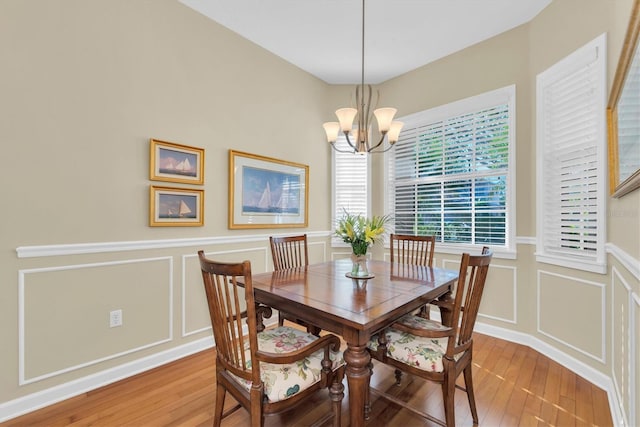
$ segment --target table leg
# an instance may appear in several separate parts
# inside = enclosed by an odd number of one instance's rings
[[[451,291],[444,294],[437,300],[442,303],[437,305],[440,310],[441,316],[441,321],[443,325],[450,326],[452,322],[452,309],[454,301]]]
[[[370,370],[369,366],[371,358],[365,346],[359,346],[347,344],[347,348],[344,353],[344,357],[346,364],[346,373],[348,385],[349,395],[350,426],[355,427],[363,427],[364,423],[366,396],[370,374]]]
[[[271,307],[263,305],[259,303],[255,303],[255,307],[257,327],[257,332],[261,332],[265,330],[264,319],[272,317],[272,311]]]

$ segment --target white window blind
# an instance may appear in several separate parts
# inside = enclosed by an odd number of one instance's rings
[[[405,125],[395,149],[389,152],[387,160],[388,185],[387,196],[387,208],[393,215],[395,233],[416,235],[436,235],[439,242],[455,245],[487,245],[503,247],[506,252],[513,240],[511,236],[513,214],[510,209],[511,199],[513,146],[515,115],[515,87],[512,86],[418,113],[402,119]]]
[[[606,272],[604,245],[605,241],[605,203],[606,199],[605,154],[605,92],[606,38],[602,36],[560,61],[537,77],[537,148],[538,154],[537,209],[537,261],[598,272]]]
[[[355,154],[352,152],[338,152],[332,149],[333,157],[333,193],[334,197],[333,204],[333,215],[332,222],[334,230],[338,221],[343,215],[345,210],[352,214],[361,214],[365,216],[369,216],[369,196],[368,155]],[[335,145],[341,149],[348,150],[348,145],[344,135],[339,135]],[[334,244],[342,241],[334,237]]]

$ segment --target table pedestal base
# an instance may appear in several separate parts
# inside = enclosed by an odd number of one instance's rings
[[[344,351],[344,357],[346,364],[346,374],[348,383],[349,395],[349,410],[351,423],[350,425],[354,427],[363,427],[365,418],[365,404],[369,400],[367,396],[371,371],[370,365],[371,358],[365,346],[355,346],[348,344],[348,348]]]

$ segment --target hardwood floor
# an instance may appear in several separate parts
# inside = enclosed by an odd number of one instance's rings
[[[476,333],[474,347],[474,381],[480,426],[613,426],[606,393],[555,362],[527,347]],[[213,415],[215,374],[213,349],[186,358],[3,423],[6,427],[29,426],[206,426],[211,424]],[[401,386],[396,386],[393,369],[375,363],[371,386],[412,403],[413,407],[443,418],[441,392],[438,386],[404,375]],[[437,425],[415,415],[409,411],[372,394],[372,414],[367,426],[433,426]],[[330,410],[327,392],[320,392],[301,407],[287,413],[267,418],[264,426],[307,426],[319,419]],[[456,392],[456,426],[473,426],[465,392]],[[248,413],[241,408],[223,421],[223,426],[246,426],[249,422]],[[349,426],[346,395],[343,405],[342,426]],[[234,400],[228,396],[225,403],[226,408],[233,406]]]

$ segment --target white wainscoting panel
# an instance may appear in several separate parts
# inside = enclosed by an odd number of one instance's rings
[[[181,285],[182,315],[182,338],[206,331],[212,331],[211,322],[206,301],[206,296],[203,285],[201,272],[197,254],[182,255],[182,281]],[[238,262],[242,260],[259,257],[263,259],[264,266],[268,266],[270,261],[270,255],[269,248],[265,247],[254,247],[234,250],[212,251],[213,252],[204,251],[207,258],[225,262]],[[261,271],[253,271],[253,263],[252,265],[252,273],[257,273]]]
[[[604,364],[606,362],[605,321],[606,288],[605,284],[543,270],[538,270],[537,277],[537,329],[539,333],[557,342]],[[578,334],[577,331],[590,331],[590,334]]]
[[[494,258],[492,259],[479,311],[478,316],[511,324],[517,324],[517,270],[515,267],[497,264]],[[445,259],[443,262],[443,268],[455,270],[459,270],[460,266],[460,260],[449,260]]]
[[[173,269],[172,256],[85,264],[67,265],[19,270],[19,384],[24,385],[102,362],[173,340],[172,316],[173,310]],[[109,328],[109,312],[117,309],[122,309],[123,326]]]
[[[631,289],[628,283],[624,279],[617,269],[613,266],[612,270],[611,287],[611,341],[612,363],[612,378],[617,396],[618,400],[622,406],[622,410],[623,414],[629,413],[628,409],[631,405],[631,361],[630,355],[632,350],[630,330],[632,325],[631,322]]]
[[[630,358],[631,361],[630,372],[632,380],[630,385],[631,387],[631,405],[629,409],[630,416],[629,425],[637,426],[640,425],[640,339],[637,338],[640,336],[640,294],[634,292],[631,295],[631,325],[629,330],[631,338],[633,336]]]

